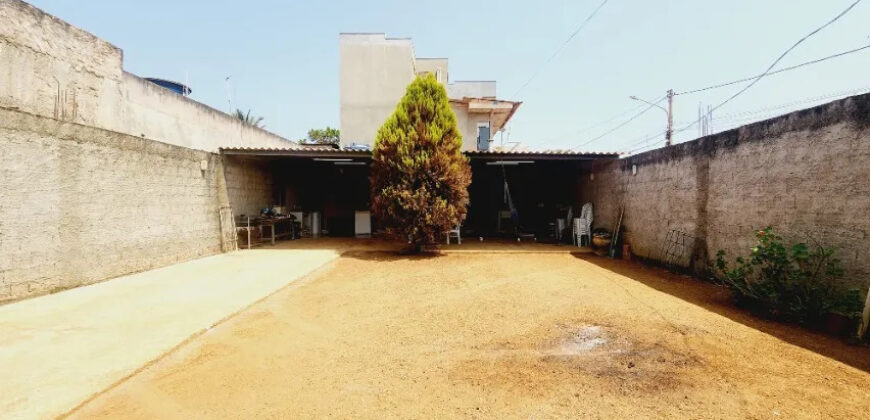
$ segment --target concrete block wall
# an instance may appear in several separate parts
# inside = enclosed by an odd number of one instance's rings
[[[242,124],[232,117],[122,71],[122,50],[19,0],[0,0],[0,103],[0,303],[82,285],[233,249],[232,221],[220,216],[228,206],[240,213],[255,214],[272,200],[271,174],[261,162],[231,159],[225,167],[217,150],[221,147],[241,146],[284,147],[290,143],[269,132]]]
[[[236,118],[123,71],[123,51],[117,47],[19,0],[0,0],[0,83],[0,106],[60,120],[68,121],[200,150],[216,152],[222,147],[242,146],[261,147],[285,147],[293,143],[270,132],[242,123]]]
[[[770,226],[789,241],[818,242],[836,249],[846,271],[846,281],[852,286],[870,287],[870,219],[866,216],[870,205],[870,95],[861,95],[800,111],[685,143],[595,165],[592,169],[594,180],[586,172],[580,175],[581,200],[595,204],[595,227],[613,228],[621,206],[625,207],[624,224],[629,230],[634,253],[645,258],[660,260],[662,243],[669,230],[676,229],[695,237],[687,246],[687,258],[680,263],[698,273],[707,273],[718,250],[724,249],[731,257],[748,254],[755,230]],[[637,167],[637,175],[632,174],[632,166]]]
[[[275,203],[273,185],[273,173],[267,162],[238,156],[223,156],[223,163],[227,184],[226,188],[229,202],[235,216],[247,215],[252,217],[257,216],[264,207],[269,207]]]
[[[0,108],[0,225],[0,301],[6,301],[86,284],[117,276],[221,252],[218,176],[220,167],[218,155],[147,140],[127,135]]]

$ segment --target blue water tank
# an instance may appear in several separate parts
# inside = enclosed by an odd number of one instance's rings
[[[165,88],[173,91],[184,96],[188,96],[192,91],[190,87],[180,83],[168,80],[157,78],[145,78],[145,80],[158,85]]]

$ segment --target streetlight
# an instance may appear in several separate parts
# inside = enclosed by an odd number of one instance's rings
[[[667,117],[666,145],[666,146],[670,146],[672,142],[673,128],[673,120],[672,116],[673,100],[674,93],[672,89],[667,91],[668,105],[668,110],[657,104],[650,102],[633,95],[629,97],[630,99],[642,102],[658,108],[665,112]]]

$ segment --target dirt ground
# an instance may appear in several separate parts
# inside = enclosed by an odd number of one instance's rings
[[[795,327],[759,320],[729,306],[725,292],[717,287],[643,266],[564,252],[510,252],[520,247],[487,248],[477,252],[460,252],[431,257],[402,257],[379,251],[351,251],[324,268],[193,339],[124,382],[94,398],[72,413],[72,418],[706,418],[866,418],[870,410],[870,347],[853,346]]]

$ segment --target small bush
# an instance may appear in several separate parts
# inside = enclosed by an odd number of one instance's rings
[[[837,286],[843,275],[840,261],[834,257],[834,250],[817,245],[811,248],[806,243],[798,243],[787,247],[769,227],[756,233],[757,242],[748,258],[738,257],[733,268],[725,262],[725,252],[721,250],[717,253],[716,265],[720,281],[733,290],[738,301],[755,309],[760,309],[777,318],[804,323],[816,321],[825,315],[834,312],[853,318],[860,316],[861,305],[860,294],[857,290],[844,291]]]

